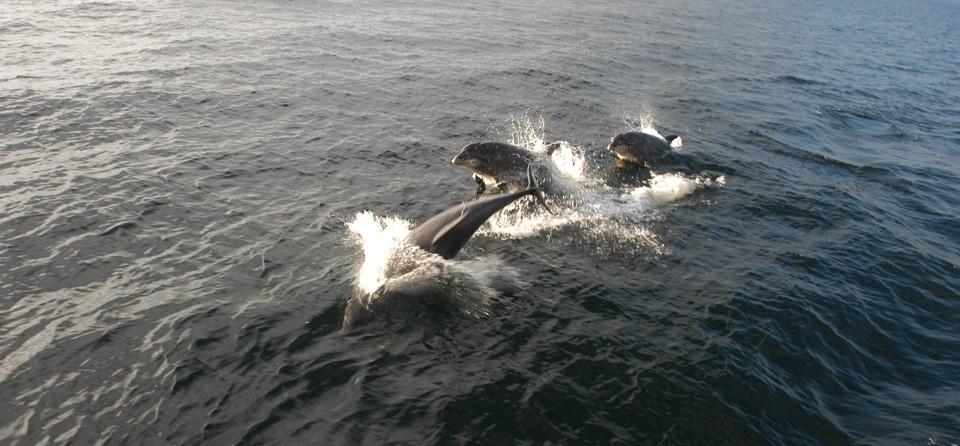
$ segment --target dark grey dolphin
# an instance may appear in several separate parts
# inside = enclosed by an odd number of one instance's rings
[[[669,156],[672,152],[670,143],[679,136],[673,135],[662,138],[658,136],[641,132],[623,132],[612,137],[611,142],[608,146],[608,150],[614,152],[618,158],[640,164],[647,162],[661,160]]]
[[[536,168],[541,181],[548,180],[543,164],[543,155],[535,153],[514,145],[497,142],[471,143],[462,148],[459,154],[452,160],[453,164],[465,167],[473,172],[482,190],[485,182],[494,184],[500,189],[507,191],[521,190],[523,186],[522,182],[526,168],[533,164]],[[545,156],[550,156],[561,144],[554,143],[547,146]]]
[[[411,232],[408,238],[413,244],[429,252],[439,254],[445,259],[453,258],[487,219],[497,212],[518,199],[527,195],[533,195],[541,205],[549,211],[539,187],[533,177],[531,164],[527,166],[528,187],[518,192],[499,194],[483,199],[465,202],[455,206],[432,217]]]

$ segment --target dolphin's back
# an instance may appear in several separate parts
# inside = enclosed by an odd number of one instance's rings
[[[487,159],[500,159],[510,166],[522,172],[525,167],[534,161],[535,157],[531,152],[514,145],[497,142],[487,142],[478,144],[473,150],[479,155]]]
[[[520,191],[462,203],[435,215],[413,230],[407,237],[410,242],[424,250],[441,255],[445,259],[450,259],[454,257],[473,235],[492,215],[518,199],[526,195],[534,195],[541,204],[546,207],[536,182],[533,179],[531,170],[528,166],[528,187]]]
[[[655,160],[664,157],[670,150],[669,142],[659,137],[645,133],[640,133],[630,141],[630,148],[634,151],[639,159]]]

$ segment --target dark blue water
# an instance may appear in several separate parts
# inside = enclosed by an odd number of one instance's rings
[[[100,1],[6,2],[0,20],[0,440],[7,444],[952,444],[960,442],[960,171],[960,2],[945,0],[850,2],[501,2],[457,5],[429,2]],[[522,202],[495,216],[451,262],[405,253],[400,242],[412,226],[477,192],[469,171],[449,163],[462,146],[477,141],[509,141],[533,151],[560,140],[550,163],[565,192],[547,197],[555,216]],[[616,132],[645,129],[682,136],[681,166],[643,171],[618,168],[605,146]],[[412,298],[379,306],[370,322],[342,330],[348,300],[369,297],[380,286]]]

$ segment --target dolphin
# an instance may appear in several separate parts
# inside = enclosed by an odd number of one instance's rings
[[[526,168],[532,164],[536,165],[541,181],[545,180],[546,172],[543,165],[543,155],[522,148],[511,144],[496,142],[483,142],[469,144],[463,147],[458,155],[451,162],[456,165],[465,167],[474,172],[474,176],[483,192],[484,183],[494,184],[499,190],[512,191],[522,190],[522,181]],[[545,155],[549,156],[561,146],[558,142],[547,145]]]
[[[608,150],[614,152],[618,158],[640,164],[652,161],[658,161],[667,157],[672,153],[671,144],[679,136],[675,135],[671,135],[664,137],[641,132],[623,132],[612,137],[611,142],[608,146]]]
[[[542,206],[550,212],[532,172],[532,164],[527,165],[527,176],[528,184],[526,188],[516,192],[499,194],[483,199],[464,202],[440,213],[431,218],[410,232],[408,239],[411,243],[429,252],[438,254],[445,259],[451,259],[456,255],[483,223],[495,213],[522,197],[532,194]]]

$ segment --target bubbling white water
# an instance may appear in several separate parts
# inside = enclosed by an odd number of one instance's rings
[[[519,273],[495,256],[485,256],[467,260],[445,260],[441,256],[425,251],[407,241],[411,226],[411,222],[395,217],[379,217],[368,211],[358,212],[348,227],[363,252],[363,259],[356,277],[356,292],[351,299],[355,303],[348,306],[348,311],[375,312],[380,308],[389,311],[401,308],[421,308],[417,299],[444,299],[443,307],[470,317],[480,317],[489,314],[490,301],[502,290],[520,286]],[[358,319],[354,314],[350,319]]]
[[[520,239],[567,230],[575,232],[573,237],[593,244],[588,247],[597,256],[605,257],[610,251],[613,244],[633,255],[644,253],[663,255],[669,252],[653,229],[651,223],[662,219],[661,207],[684,198],[705,187],[715,187],[723,184],[723,177],[714,180],[704,177],[689,178],[678,173],[653,174],[648,185],[625,190],[619,190],[603,185],[583,189],[580,195],[574,197],[548,198],[548,204],[555,210],[553,214],[534,206],[531,201],[520,200],[491,217],[478,233],[482,235],[507,239]]]

